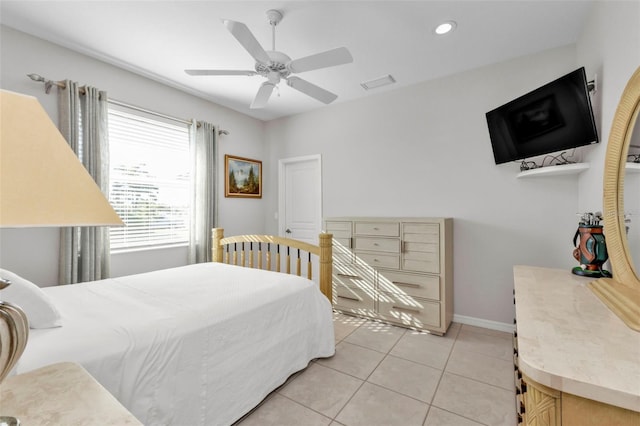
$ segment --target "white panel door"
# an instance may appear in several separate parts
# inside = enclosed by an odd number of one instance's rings
[[[279,231],[281,236],[296,239],[318,245],[318,235],[321,230],[322,213],[321,172],[321,159],[319,155],[279,160]]]

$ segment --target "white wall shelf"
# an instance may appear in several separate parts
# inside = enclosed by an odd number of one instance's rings
[[[627,162],[625,168],[627,173],[640,173],[640,163],[631,162]]]
[[[548,166],[538,168],[521,172],[517,176],[517,178],[551,176],[567,175],[574,174],[578,174],[588,169],[591,166],[587,163],[574,163],[571,164]]]

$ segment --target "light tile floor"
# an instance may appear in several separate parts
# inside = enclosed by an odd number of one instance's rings
[[[317,425],[346,426],[422,426],[516,426],[511,334],[482,328],[453,323],[445,336],[437,336],[335,313],[334,322],[336,341],[335,357],[313,361],[305,370],[294,375],[281,387],[268,396],[258,408],[238,422],[238,426],[313,426]]]

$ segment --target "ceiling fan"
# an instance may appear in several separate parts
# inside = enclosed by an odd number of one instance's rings
[[[261,75],[267,79],[260,87],[250,107],[254,109],[265,107],[274,89],[282,79],[286,80],[287,85],[327,105],[336,99],[337,95],[315,85],[305,80],[291,74],[305,72],[350,63],[354,60],[347,48],[343,47],[333,49],[294,60],[282,52],[276,51],[275,44],[275,28],[282,19],[282,13],[277,10],[268,10],[266,13],[272,29],[272,50],[266,52],[245,24],[225,19],[223,23],[230,32],[256,61],[255,70],[209,70],[187,69],[186,73],[193,76],[229,76],[244,75],[248,76]]]

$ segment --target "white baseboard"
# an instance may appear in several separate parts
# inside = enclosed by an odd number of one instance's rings
[[[495,321],[472,317],[454,314],[453,321],[458,323],[480,327],[495,330],[511,333],[513,333],[516,327],[512,324],[499,322]]]

